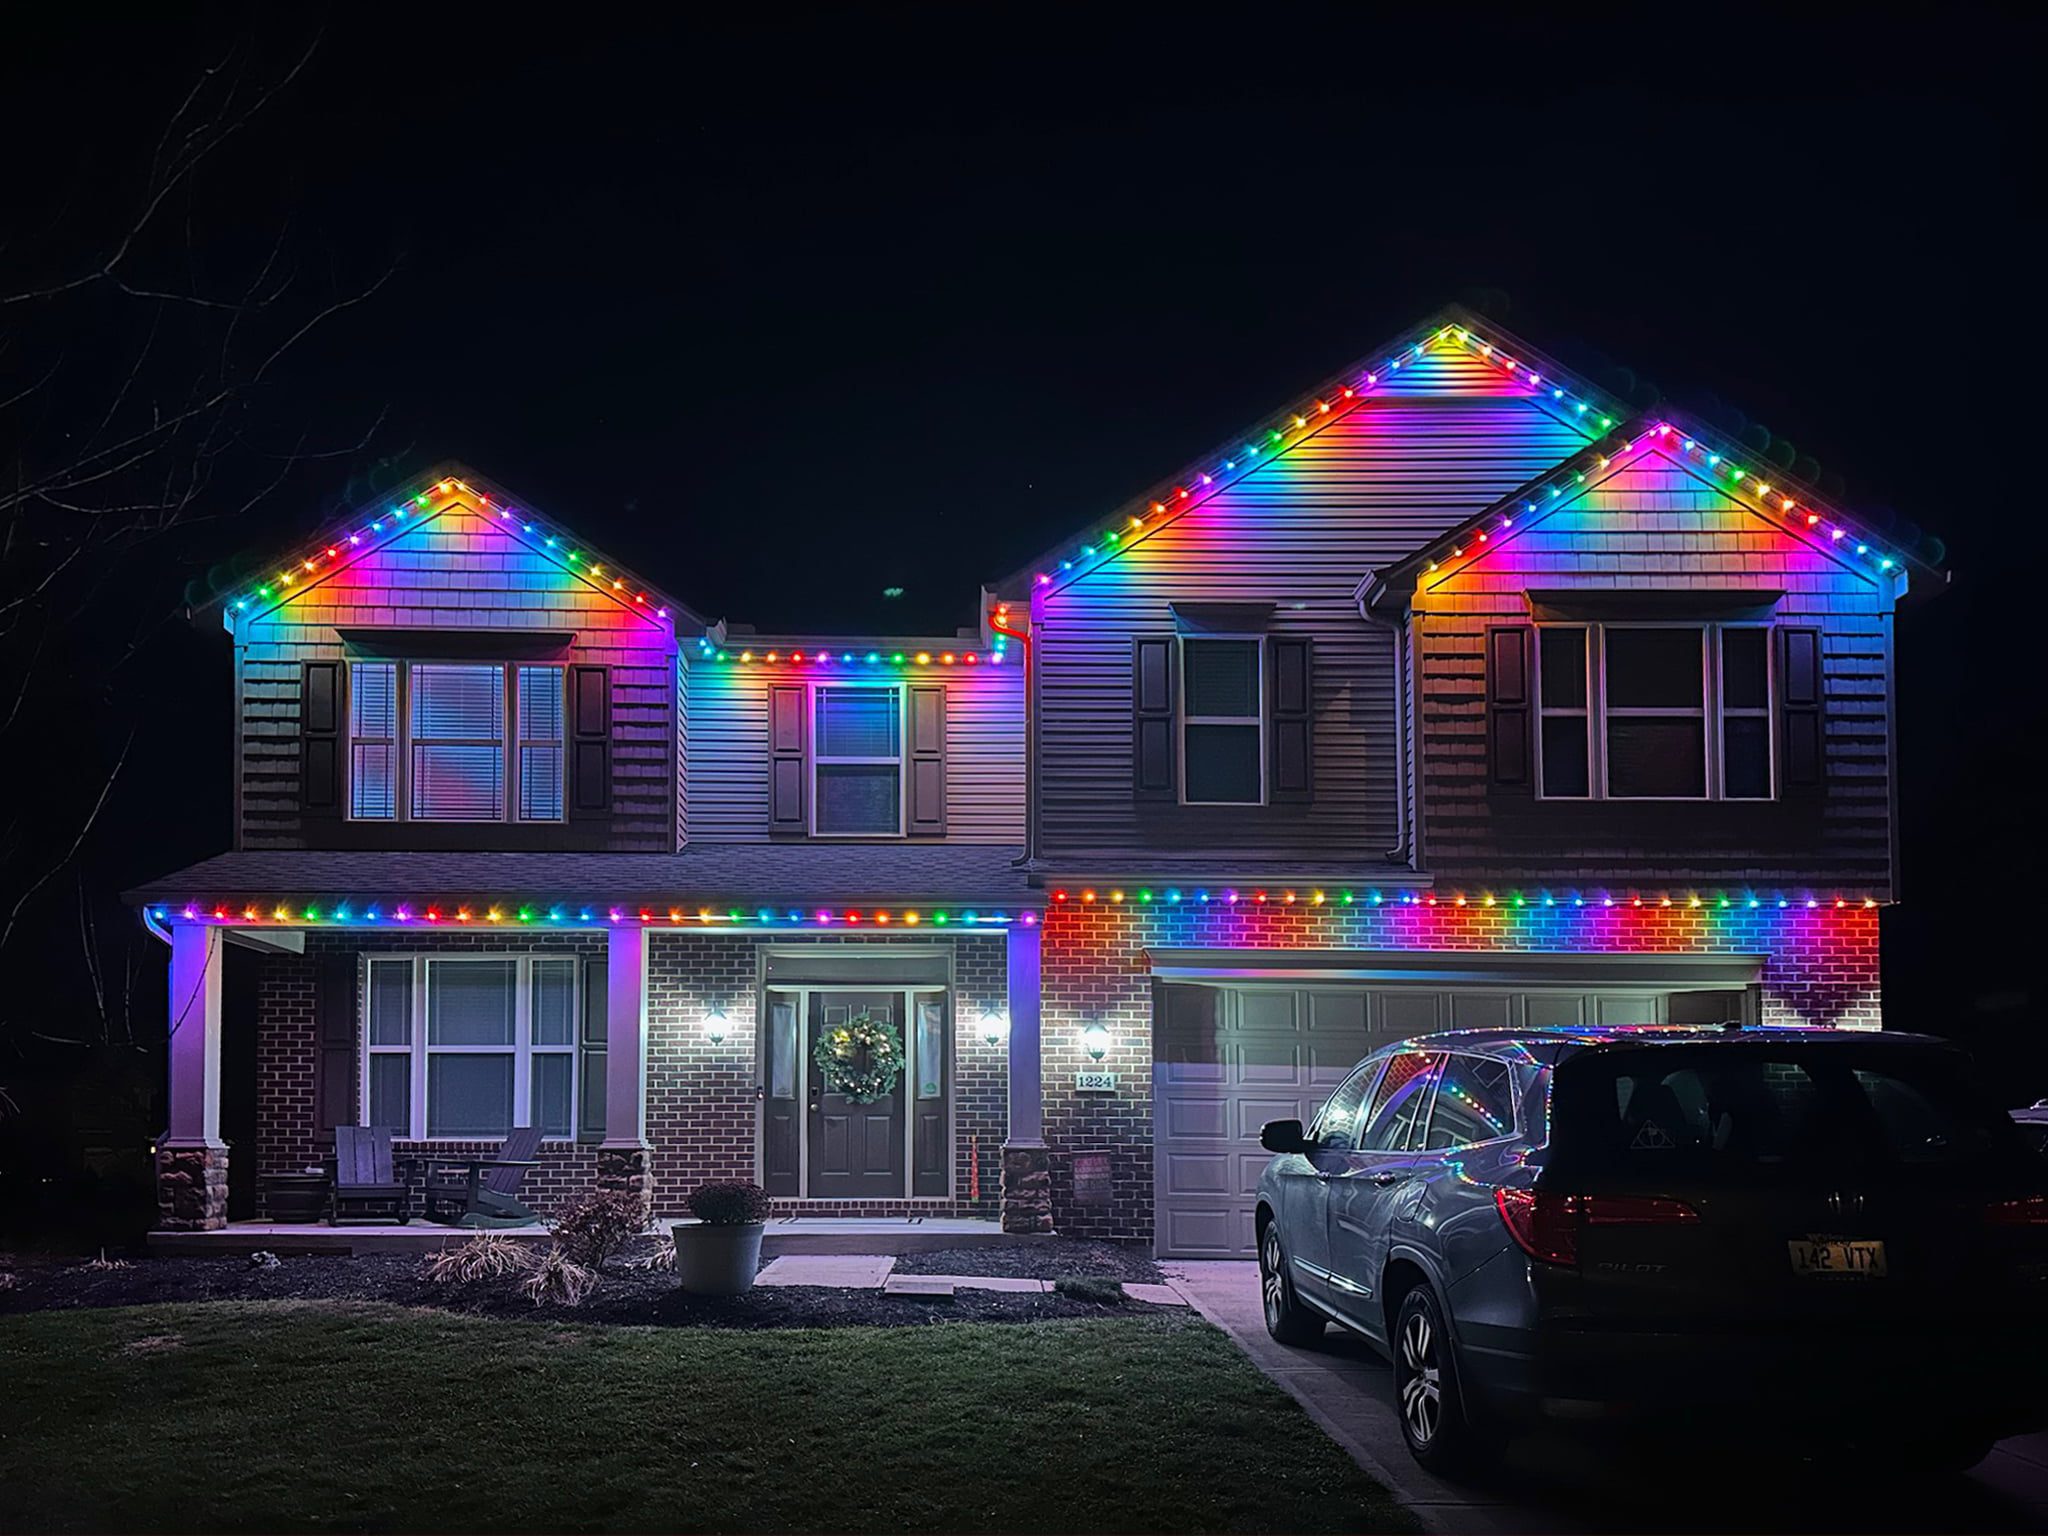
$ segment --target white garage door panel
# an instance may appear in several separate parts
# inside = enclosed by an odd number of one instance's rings
[[[1256,1186],[1270,1155],[1258,1146],[1259,1131],[1268,1121],[1295,1118],[1307,1123],[1353,1067],[1383,1041],[1444,1029],[1659,1021],[1667,1016],[1670,989],[1605,987],[1598,957],[1589,957],[1584,975],[1551,979],[1544,985],[1410,982],[1302,985],[1252,982],[1160,983],[1155,1010],[1156,1247],[1162,1256],[1251,1257]],[[1714,996],[1694,994],[1711,1014]]]

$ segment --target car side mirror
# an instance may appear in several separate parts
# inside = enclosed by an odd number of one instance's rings
[[[1302,1122],[1296,1118],[1267,1122],[1261,1129],[1260,1142],[1264,1149],[1277,1153],[1301,1153],[1311,1150],[1314,1144],[1306,1137]]]

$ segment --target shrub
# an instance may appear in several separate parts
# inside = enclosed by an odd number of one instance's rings
[[[631,1270],[647,1272],[674,1272],[676,1265],[676,1250],[673,1231],[662,1233],[651,1251],[643,1255],[624,1261],[624,1267]]]
[[[520,1289],[536,1306],[551,1302],[570,1307],[578,1307],[598,1282],[596,1272],[572,1260],[559,1243],[550,1248],[540,1257],[532,1271],[520,1284]]]
[[[686,1202],[692,1214],[707,1225],[738,1225],[764,1221],[769,1213],[769,1196],[759,1185],[744,1181],[716,1181],[701,1185],[689,1195]]]
[[[645,1213],[638,1195],[600,1188],[586,1193],[553,1224],[554,1241],[576,1265],[595,1271],[628,1239],[638,1234],[645,1225]]]
[[[494,1232],[481,1232],[462,1243],[443,1247],[425,1262],[422,1273],[430,1283],[452,1284],[499,1278],[532,1270],[538,1262],[536,1252],[528,1245]]]
[[[14,1289],[18,1283],[16,1275],[10,1270],[0,1268],[0,1291]],[[670,1253],[670,1267],[673,1267],[673,1250],[671,1242]]]
[[[1053,1287],[1055,1292],[1073,1299],[1107,1305],[1121,1305],[1126,1299],[1121,1280],[1109,1277],[1089,1275],[1074,1275],[1054,1278]]]

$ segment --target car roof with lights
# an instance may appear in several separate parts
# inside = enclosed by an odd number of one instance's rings
[[[1792,1044],[1833,1049],[1851,1045],[1884,1049],[1954,1049],[1952,1043],[1935,1036],[1902,1032],[1781,1025],[1695,1024],[1622,1024],[1501,1027],[1425,1033],[1379,1047],[1374,1055],[1403,1050],[1480,1052],[1488,1054],[1519,1053],[1544,1064],[1554,1064],[1589,1050],[1617,1046],[1667,1046]]]

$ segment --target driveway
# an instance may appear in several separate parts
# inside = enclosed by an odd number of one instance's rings
[[[1337,1441],[1434,1531],[1452,1533],[1652,1530],[2035,1531],[2048,1529],[2048,1434],[2009,1439],[1966,1477],[1907,1481],[1867,1468],[1852,1476],[1743,1459],[1740,1447],[1767,1442],[1774,1422],[1792,1422],[1797,1404],[1760,1405],[1754,1416],[1729,1426],[1731,1450],[1693,1441],[1665,1456],[1602,1447],[1543,1432],[1516,1441],[1504,1466],[1481,1486],[1450,1485],[1415,1466],[1401,1440],[1388,1365],[1363,1339],[1332,1327],[1320,1349],[1292,1349],[1275,1343],[1263,1328],[1255,1263],[1169,1261],[1164,1268],[1203,1315],[1228,1333],[1263,1371],[1294,1396]]]

